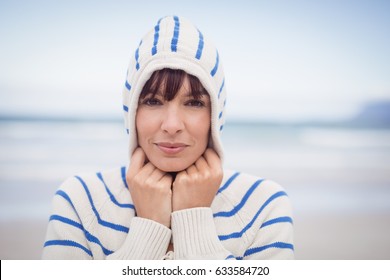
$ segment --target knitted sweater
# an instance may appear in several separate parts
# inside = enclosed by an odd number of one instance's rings
[[[126,167],[104,172],[71,178],[64,182],[54,196],[52,214],[49,222],[43,254],[43,259],[293,259],[293,229],[290,202],[284,190],[276,183],[245,174],[231,171],[224,171],[224,178],[210,208],[194,208],[173,212],[171,216],[171,229],[151,220],[137,217],[125,179]],[[174,252],[167,252],[168,244],[173,242]]]

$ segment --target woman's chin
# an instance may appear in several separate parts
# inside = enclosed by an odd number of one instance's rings
[[[182,171],[188,168],[191,164],[187,164],[175,162],[170,163],[168,162],[161,162],[155,163],[152,161],[151,161],[154,166],[164,172],[173,172],[173,173]]]
[[[164,172],[171,173],[176,173],[184,170],[188,167],[172,167],[168,166],[170,167],[164,166],[155,166],[159,169]]]

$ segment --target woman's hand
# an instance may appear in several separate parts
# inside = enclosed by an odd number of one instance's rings
[[[170,218],[172,210],[172,192],[171,188],[172,184],[172,176],[156,168],[151,162],[145,163],[146,156],[142,148],[137,148],[132,156],[130,166],[126,176],[126,179],[138,217],[149,219],[170,227]]]
[[[192,165],[185,170],[178,173],[173,184],[173,189],[172,207],[173,211],[177,211],[190,208],[201,207],[210,207],[222,181],[223,175],[221,160],[213,149],[207,149],[203,155]]]

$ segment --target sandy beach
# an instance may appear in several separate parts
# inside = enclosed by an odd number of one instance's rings
[[[390,236],[389,238],[390,227],[388,223],[384,223],[383,221],[389,220],[389,215],[346,215],[342,216],[338,215],[326,215],[325,214],[312,217],[305,217],[299,216],[295,217],[295,255],[296,259],[312,260],[321,260],[372,259],[376,260],[383,259],[390,259]],[[46,222],[41,220],[34,221],[22,221],[2,222],[0,225],[0,244],[1,248],[0,259],[18,260],[23,259],[31,260],[40,259],[43,245],[46,226]]]

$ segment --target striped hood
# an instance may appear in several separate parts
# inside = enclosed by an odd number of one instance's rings
[[[123,91],[123,106],[126,130],[129,135],[129,157],[138,145],[135,124],[135,117],[137,109],[139,96],[145,84],[154,72],[163,68],[180,69],[188,73],[197,77],[210,95],[211,105],[211,137],[209,146],[213,148],[223,161],[223,150],[220,136],[225,120],[225,111],[226,95],[224,75],[218,52],[211,42],[190,22],[184,18],[175,16],[168,16],[159,20],[152,30],[149,31],[143,38],[131,59],[127,73],[127,77]]]

